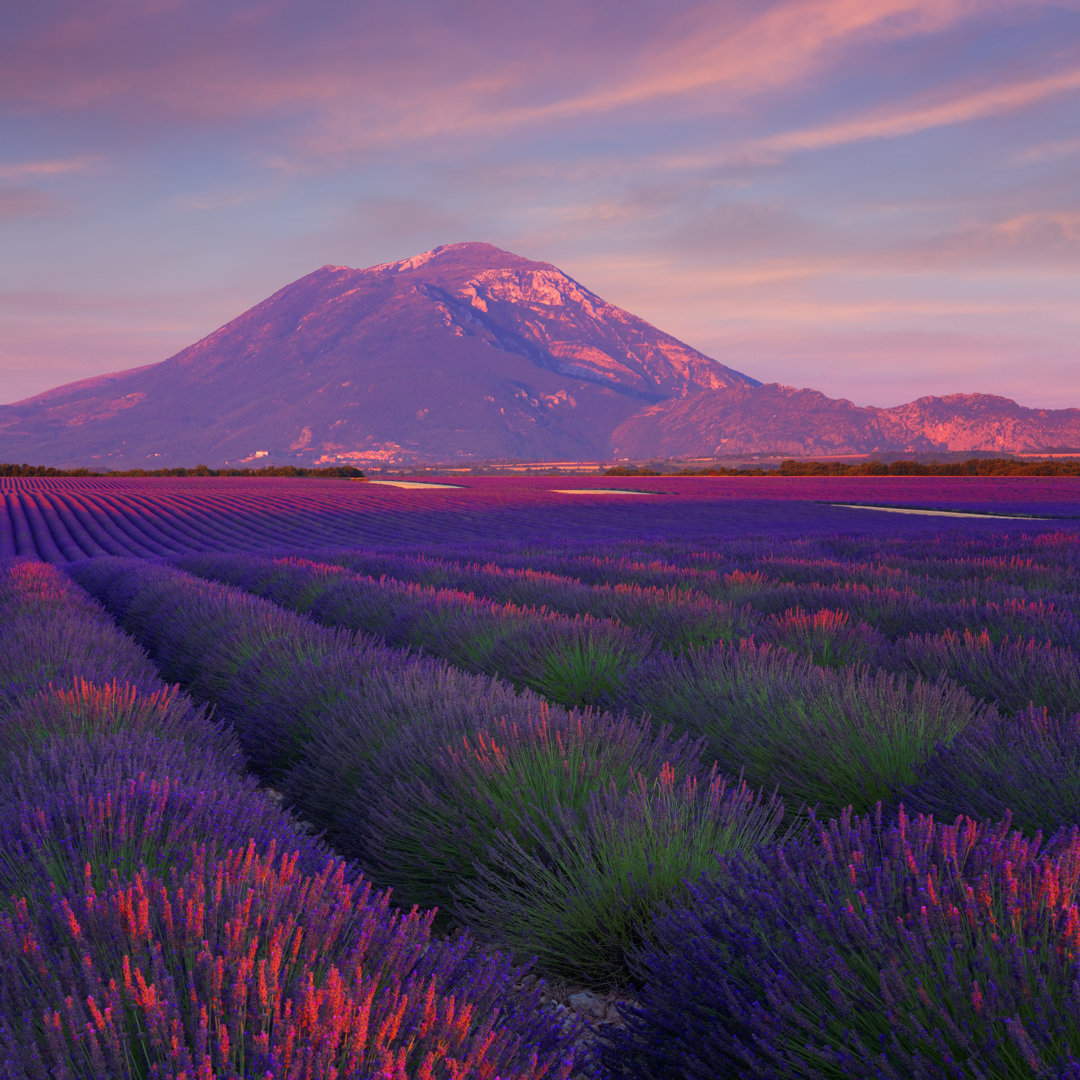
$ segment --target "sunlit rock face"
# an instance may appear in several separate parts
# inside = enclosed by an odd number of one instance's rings
[[[875,410],[860,408],[846,399],[831,399],[816,391],[770,384],[718,392],[702,392],[662,402],[624,421],[613,433],[614,448],[619,456],[688,456],[703,457],[761,453],[793,456],[839,454],[872,454],[897,445],[883,434]],[[932,447],[921,437],[909,449],[920,453]]]
[[[294,282],[197,343],[161,363],[63,386],[15,405],[0,406],[0,461],[121,468],[175,465],[382,464],[492,460],[584,460],[761,453],[791,455],[899,453],[941,450],[1036,450],[1080,447],[1080,410],[1028,410],[1006,399],[975,394],[924,399],[892,409],[865,408],[809,390],[758,383],[605,301],[550,264],[534,262],[484,243],[446,245],[402,261],[361,269],[328,265]]]
[[[973,393],[920,398],[916,401],[882,411],[886,422],[907,430],[921,432],[938,447],[951,450],[977,449],[1028,452],[1059,448],[1073,449],[1080,446],[1080,409],[1030,409],[1001,396]]]
[[[860,407],[845,399],[831,399],[817,391],[783,386],[774,383],[671,398],[640,411],[619,425],[612,434],[613,453],[622,457],[719,456],[757,454],[796,456],[929,454],[948,451],[1031,452],[1080,449],[1080,409],[1049,410],[1025,408],[1006,398],[980,394],[955,394],[942,397],[927,397],[893,408]]]

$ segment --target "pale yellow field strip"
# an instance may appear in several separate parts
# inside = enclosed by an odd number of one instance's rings
[[[439,483],[384,480],[370,480],[364,482],[375,485],[392,486],[400,488],[413,489],[436,488],[452,488],[457,489],[462,487],[462,485],[443,484]]]
[[[1011,515],[909,508],[882,506],[873,506],[861,504],[828,504],[834,507],[919,515],[970,518],[985,518],[1019,520],[1053,520],[1046,517],[1031,515]]]

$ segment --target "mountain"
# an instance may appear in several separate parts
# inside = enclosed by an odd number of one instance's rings
[[[1004,397],[982,394],[956,394],[925,398],[892,408],[860,407],[845,399],[832,399],[814,390],[771,384],[732,388],[722,393],[698,392],[647,407],[617,426],[612,435],[613,456],[630,458],[665,457],[720,457],[732,455],[771,455],[801,457],[838,455],[917,454],[958,451],[1041,452],[1080,449],[1080,409],[1030,409]]]
[[[756,385],[756,381],[726,367],[596,296],[552,265],[530,261],[484,243],[446,245],[413,258],[360,270],[328,265],[289,285],[197,343],[158,364],[66,385],[0,410],[0,460],[135,466],[246,461],[263,450],[268,460],[304,462],[401,460],[605,458],[612,429],[646,405],[693,392]]]
[[[473,460],[583,460],[766,453],[794,456],[947,450],[1036,450],[1080,447],[1080,410],[1033,410],[987,394],[926,398],[892,409],[861,407],[808,390],[761,383],[710,358],[594,294],[549,263],[534,262],[484,243],[449,244],[409,259],[363,269],[326,265],[284,288],[192,346],[159,363],[69,384],[0,409],[0,461],[116,468],[228,463],[363,464]]]

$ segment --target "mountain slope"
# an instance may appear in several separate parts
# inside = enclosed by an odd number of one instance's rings
[[[693,392],[755,385],[755,381],[718,363],[593,294],[548,263],[535,263],[486,244],[455,244],[406,260],[361,270],[326,266],[289,285],[194,345],[159,364],[75,383],[0,409],[0,459],[127,466],[235,462],[267,449],[269,460],[334,460],[604,457],[611,429],[646,404]]]

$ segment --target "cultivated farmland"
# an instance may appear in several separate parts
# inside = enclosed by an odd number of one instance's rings
[[[0,479],[0,962],[0,1077],[138,1077],[589,1078],[1064,1077],[1080,1073],[1080,481],[1069,479],[533,477],[453,480],[431,489],[312,479]],[[887,513],[872,506],[956,512],[959,518]],[[576,990],[576,1012],[551,1002]]]

